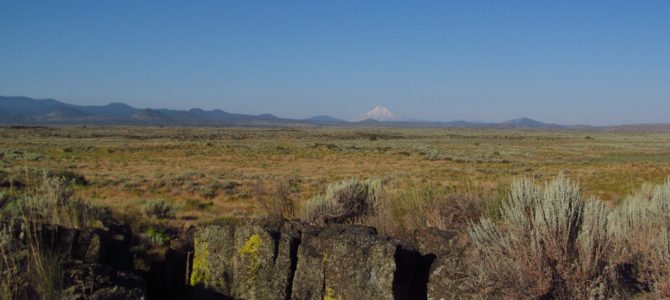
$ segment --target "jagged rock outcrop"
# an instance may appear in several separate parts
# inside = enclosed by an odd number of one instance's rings
[[[138,275],[130,271],[118,270],[107,265],[99,264],[85,263],[74,261],[63,264],[65,279],[65,288],[61,296],[65,299],[144,299],[145,293],[143,279]]]
[[[25,272],[37,268],[51,268],[57,266],[54,275],[61,275],[54,284],[61,285],[60,297],[66,299],[142,299],[145,293],[143,279],[130,271],[132,267],[132,257],[130,253],[131,233],[126,226],[111,226],[108,230],[96,229],[75,229],[52,225],[45,225],[20,222],[2,223],[3,234],[5,238],[3,248],[5,263],[11,263],[12,268],[5,268],[3,276],[15,276],[17,284],[13,293],[17,298],[34,298],[41,295],[35,293],[34,286],[35,282],[29,278],[35,271]],[[36,259],[40,260],[36,265]]]
[[[426,299],[428,275],[434,256],[421,254],[413,248],[398,241],[378,235],[374,228],[350,225],[333,225],[321,228],[302,223],[288,222],[283,224],[267,225],[213,225],[199,228],[194,239],[194,254],[189,283],[206,291],[211,291],[234,298],[259,299]]]
[[[59,297],[70,299],[344,299],[451,299],[458,298],[453,277],[458,270],[451,255],[454,233],[433,229],[418,230],[405,242],[378,235],[374,228],[354,225],[333,224],[325,227],[317,227],[304,223],[280,221],[258,221],[245,224],[211,225],[184,232],[181,237],[172,241],[160,260],[152,261],[149,270],[133,270],[133,257],[131,253],[132,234],[126,226],[111,226],[107,229],[74,229],[51,225],[17,224],[5,228],[11,228],[11,259],[18,264],[13,273],[2,276],[17,276],[20,291],[15,295],[20,298],[35,298],[29,280],[22,280],[21,270],[29,270],[31,245],[35,245],[56,259],[61,269],[63,285]]]

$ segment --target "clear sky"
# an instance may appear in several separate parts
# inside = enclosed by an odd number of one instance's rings
[[[108,0],[60,1],[0,0],[0,95],[57,99],[76,104],[102,104],[121,101],[137,107],[188,109],[194,107],[244,113],[271,113],[284,117],[299,118],[322,114],[348,119],[379,104],[416,119],[500,121],[523,116],[564,124],[602,124],[670,122],[670,0],[615,1],[448,1],[246,1],[114,1]]]

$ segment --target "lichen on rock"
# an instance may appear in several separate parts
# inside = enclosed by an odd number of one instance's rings
[[[190,283],[193,287],[199,284],[209,285],[207,284],[212,281],[211,277],[211,273],[208,267],[207,260],[208,255],[209,257],[209,251],[206,246],[206,244],[196,239],[194,242],[194,247],[198,255],[194,257],[192,265],[192,269],[191,274]]]
[[[239,251],[242,256],[251,260],[249,268],[253,273],[257,272],[260,267],[259,251],[261,246],[261,236],[258,234],[254,234],[247,239],[243,247]]]
[[[327,287],[325,293],[323,297],[323,300],[337,300],[334,289],[331,287]]]

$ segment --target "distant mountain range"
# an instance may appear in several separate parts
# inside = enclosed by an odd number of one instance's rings
[[[213,125],[284,125],[310,123],[310,121],[285,119],[279,118],[269,114],[250,115],[230,113],[220,110],[207,111],[196,108],[186,111],[182,110],[160,109],[138,109],[122,103],[113,103],[102,106],[86,106],[74,105],[51,99],[35,99],[24,97],[8,97],[0,96],[0,123],[9,124],[92,124],[167,125]]]
[[[352,121],[346,121],[325,115],[317,116],[305,119],[294,119],[280,118],[270,114],[254,115],[231,113],[219,109],[208,111],[197,108],[186,110],[158,109],[147,108],[145,109],[135,108],[123,103],[112,103],[102,106],[84,106],[70,104],[52,99],[35,99],[18,96],[14,97],[0,96],[0,124],[87,124],[110,125],[165,125],[206,126],[360,126],[409,127],[448,127],[471,128],[511,128],[556,129],[564,128],[581,129],[591,128],[636,131],[670,131],[670,124],[627,125],[603,127],[583,126],[567,126],[545,123],[527,118],[521,118],[499,123],[460,121],[444,122],[413,120],[394,113],[382,106],[377,106],[370,111],[357,117]]]

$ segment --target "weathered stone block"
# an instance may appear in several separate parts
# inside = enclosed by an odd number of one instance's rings
[[[291,266],[292,262],[291,254],[297,238],[286,234],[278,230],[267,229],[257,225],[238,226],[223,225],[202,227],[196,234],[194,240],[194,251],[193,268],[191,274],[191,285],[204,287],[227,296],[244,299],[284,299],[289,296],[292,276]]]
[[[374,231],[368,228],[352,226],[335,226],[323,229],[310,228],[303,232],[302,241],[298,250],[297,265],[293,286],[293,299],[393,299],[393,278],[396,267],[394,259],[396,245],[388,240],[378,237]]]

